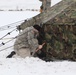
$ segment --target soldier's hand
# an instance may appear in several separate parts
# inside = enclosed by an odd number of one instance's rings
[[[38,49],[40,49],[38,50],[42,49],[43,45],[39,45]]]
[[[36,50],[36,52],[42,49],[45,44],[44,42],[41,46],[40,44],[39,46]]]

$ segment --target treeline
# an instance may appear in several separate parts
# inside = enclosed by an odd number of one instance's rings
[[[0,9],[0,11],[39,11],[39,9],[24,9],[26,10],[22,9],[10,9],[6,10],[4,9]]]

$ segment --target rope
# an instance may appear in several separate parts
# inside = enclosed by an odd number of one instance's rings
[[[6,44],[7,43],[8,43],[16,38],[17,37],[13,37],[12,39],[4,43],[3,41],[0,45],[0,47]],[[0,39],[1,40],[8,35],[9,35],[14,31],[17,29],[13,29],[13,30],[9,32],[1,38]]]
[[[3,41],[0,45],[0,47],[10,42],[16,38],[23,35],[28,32],[30,31],[30,30],[26,32],[13,38],[13,39],[6,42],[4,43]],[[1,50],[0,51],[6,50],[7,49],[11,47],[14,47],[12,46],[14,45],[10,46]],[[22,44],[20,43],[16,45]],[[23,40],[22,42],[24,42]],[[31,39],[32,39],[32,38],[31,37]],[[30,39],[29,38],[29,40],[30,40]],[[26,42],[26,41],[25,40],[25,42]]]
[[[3,40],[13,39],[15,37],[10,37],[6,38],[1,39]]]
[[[29,19],[24,20],[26,19],[19,21],[6,25],[1,27],[0,26],[0,31],[1,31],[13,28],[18,26],[25,21]]]
[[[4,43],[3,41],[0,45],[0,47],[14,40],[16,37],[14,37],[14,38]]]
[[[1,50],[0,51],[0,52],[10,48],[14,46],[13,45],[11,46],[10,46]]]
[[[0,50],[0,52],[10,48],[14,46],[14,45],[13,45],[10,46]],[[15,44],[15,47],[16,46],[21,44],[23,42],[25,41],[22,41],[21,43]],[[29,40],[33,39],[31,38],[32,39],[27,39]],[[27,42],[26,40],[25,42]]]
[[[27,31],[24,33],[19,35],[8,41],[4,43],[3,41],[1,45],[0,43],[0,47],[8,43],[18,37],[21,36],[30,31],[29,29],[28,31]],[[14,46],[13,44],[12,46],[10,46],[1,50],[0,51],[3,51]],[[17,45],[21,44],[22,43],[18,43]],[[11,32],[14,31],[13,29]],[[29,40],[33,39],[31,38],[32,39],[27,39]],[[23,40],[22,42],[24,42]],[[25,42],[27,42],[26,40]]]
[[[13,30],[7,33],[7,34],[0,38],[0,40],[1,40],[8,35],[9,35],[14,31],[17,29],[13,29]]]

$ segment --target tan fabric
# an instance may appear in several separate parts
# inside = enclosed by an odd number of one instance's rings
[[[23,48],[21,49],[20,49],[16,52],[18,56],[22,57],[23,58],[27,57],[28,55],[30,57],[31,56],[30,51],[30,49],[28,48]]]
[[[18,36],[16,39],[15,43],[14,44],[14,49],[18,56],[24,57],[29,56],[30,56],[31,51],[32,52],[36,52],[35,51],[38,46],[38,41],[35,33],[33,33],[33,29],[35,28],[32,27],[28,27],[22,31]]]

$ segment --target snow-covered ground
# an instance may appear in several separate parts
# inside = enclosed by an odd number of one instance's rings
[[[39,10],[42,3],[38,0],[0,0],[0,10],[17,10],[24,9],[22,10],[31,9],[38,9]],[[52,6],[59,2],[60,1],[62,0],[51,0],[51,6]]]
[[[28,57],[24,59],[20,58],[5,59],[0,59],[0,75],[76,75],[76,62],[72,62],[64,61],[60,62],[62,61],[58,62],[47,62],[40,60],[41,59],[31,57],[31,58]]]
[[[8,47],[12,45],[13,45],[13,41],[11,41],[11,42],[1,47],[0,48],[1,51],[0,52],[0,75],[76,75],[76,62],[66,61],[57,61],[53,62],[49,61],[51,62],[46,62],[39,59],[40,58],[36,58],[30,57],[29,59],[29,57],[22,59],[24,58],[19,58],[19,57],[7,59],[6,58],[7,55],[10,54],[10,53],[13,49],[13,47],[9,48],[7,48]],[[0,36],[1,38],[3,34],[4,35],[8,32],[12,30],[11,28],[10,30],[6,30],[0,31]],[[9,23],[17,21],[19,18],[18,19],[16,14],[14,17],[13,15],[14,18],[15,19],[10,22],[10,19],[8,19]],[[18,31],[14,31],[16,32],[11,33],[11,35],[8,35],[8,37],[15,36],[18,34]],[[5,40],[0,40],[0,43],[3,42],[10,40],[8,39],[3,39]],[[4,19],[3,23],[4,22],[5,23],[7,19],[5,19],[6,17]],[[20,20],[25,19],[25,17],[21,19],[21,17]],[[11,16],[11,13],[8,12],[10,16]],[[31,14],[30,15],[30,16],[34,14],[33,13]],[[34,12],[37,14],[39,13]],[[20,15],[18,16],[20,17]],[[8,49],[6,49],[4,48],[6,48]],[[4,50],[3,50],[1,49],[4,49]],[[23,16],[23,13],[22,14]],[[12,20],[12,17],[11,18]]]
[[[14,41],[14,40],[2,46],[2,42],[4,43],[10,40],[11,37],[15,37],[19,32],[16,30],[14,31],[9,35],[2,40],[1,37],[5,36],[8,32],[10,32],[15,28],[8,29],[10,28],[6,28],[9,30],[0,30],[0,40],[1,38],[0,43],[0,75],[76,75],[76,62],[66,61],[57,61],[51,62],[53,61],[47,62],[40,60],[42,59],[32,57],[22,58],[19,57],[11,58],[10,59],[5,57],[9,54],[10,54],[10,53],[13,49],[13,47],[7,48],[8,47],[13,45]],[[5,27],[8,23],[9,24],[19,21],[24,20],[28,18],[30,18],[40,13],[38,12],[34,11],[36,12],[21,11],[17,12],[18,11],[10,12],[6,11],[6,12],[1,11],[0,14],[0,28],[2,28],[6,29]],[[11,1],[13,0],[9,0],[7,1]],[[6,1],[8,0],[4,0]],[[57,0],[53,0],[55,1]],[[2,27],[3,25],[4,27]]]
[[[13,9],[15,10],[24,9],[22,10],[29,9],[39,9],[41,7],[39,7],[41,4],[42,3],[38,0],[0,0],[0,9],[7,10],[11,9],[9,10]],[[32,7],[31,8],[31,6],[32,6]]]

